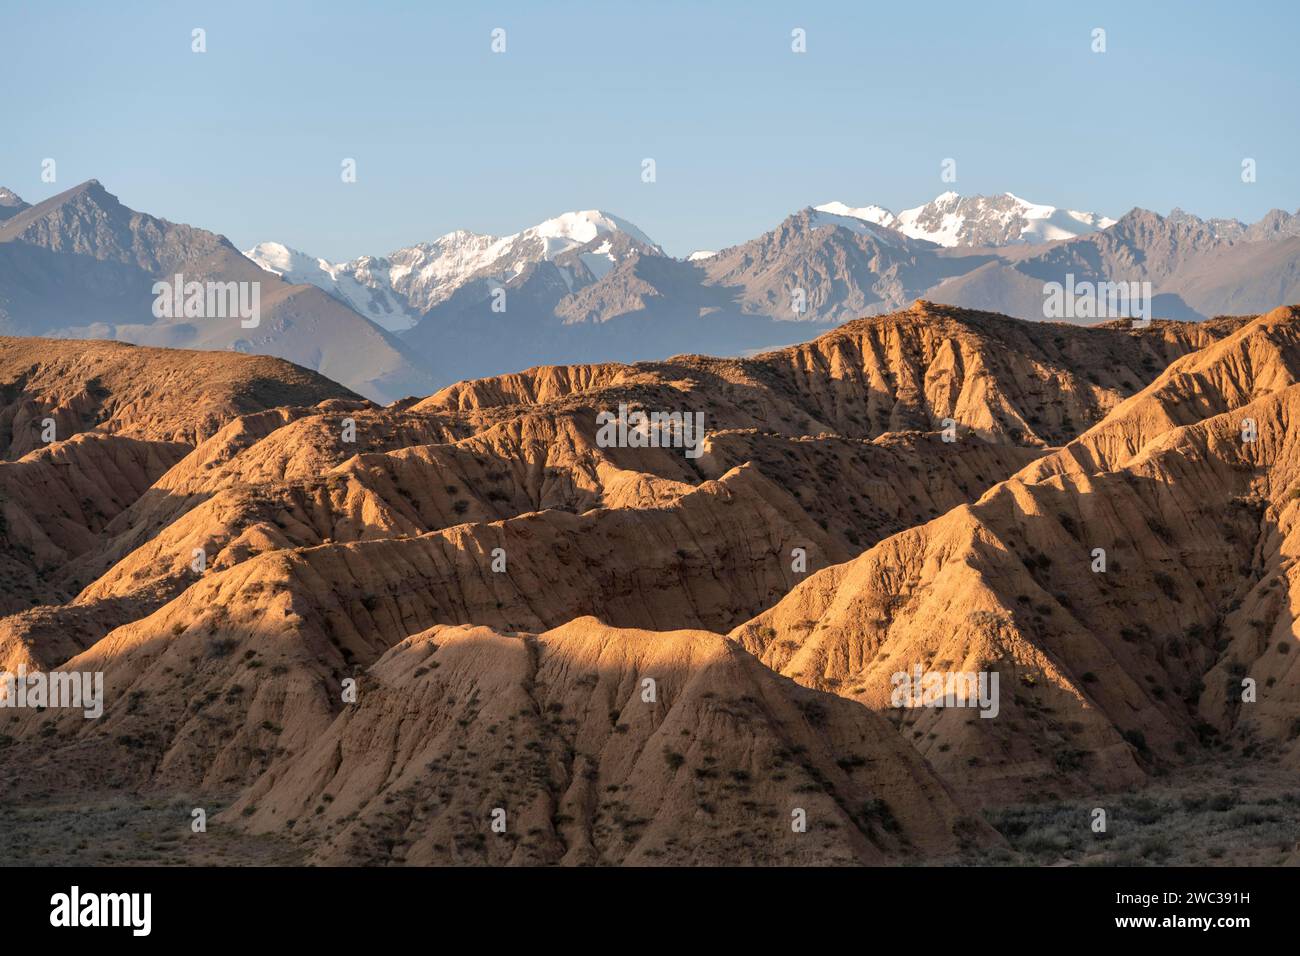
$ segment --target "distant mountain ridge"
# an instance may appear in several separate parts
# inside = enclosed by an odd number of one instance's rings
[[[855,207],[836,201],[798,211],[765,235],[730,249],[693,252],[683,259],[672,259],[646,234],[626,220],[600,211],[570,212],[502,239],[462,230],[382,256],[365,256],[337,265],[276,243],[262,243],[245,253],[264,268],[294,281],[314,284],[391,331],[409,333],[426,318],[438,325],[446,316],[477,312],[496,287],[519,288],[527,281],[530,322],[556,318],[566,325],[676,308],[697,319],[735,312],[783,321],[833,322],[902,307],[917,297],[950,301],[936,291],[944,282],[979,270],[979,254],[993,251],[1012,266],[1056,243],[1086,239],[1111,229],[1120,219],[1030,202],[1013,194],[964,196],[949,191],[923,205],[896,213],[878,205]],[[1166,219],[1170,232],[1200,233],[1224,243],[1276,241],[1300,235],[1300,216],[1275,209],[1254,225],[1223,219],[1202,220],[1177,208]],[[1025,310],[1014,295],[981,293],[952,303],[970,307],[995,308],[1032,318],[1042,309]],[[732,294],[686,289],[699,275],[662,263],[651,278],[642,261],[650,256],[701,266],[704,286],[741,286]],[[788,339],[788,331],[757,335],[746,347],[759,347]],[[804,237],[822,228],[840,231],[810,243]],[[1202,314],[1193,306],[1179,306],[1178,318]],[[803,290],[804,309],[796,308],[794,290]],[[1249,308],[1264,308],[1275,299],[1262,297]],[[725,341],[696,346],[726,349]],[[547,353],[536,360],[569,360]],[[630,360],[642,356],[618,354],[607,357]]]
[[[279,243],[261,243],[245,254],[217,234],[133,211],[92,181],[31,207],[8,189],[0,194],[0,334],[109,339],[152,345],[231,350],[281,357],[329,376],[375,401],[388,402],[466,379],[496,375],[539,365],[653,360],[684,353],[743,354],[804,341],[844,321],[906,308],[917,298],[1042,321],[1048,282],[1150,282],[1153,316],[1186,320],[1259,312],[1280,301],[1300,301],[1300,215],[1274,210],[1254,224],[1134,209],[1118,219],[1028,202],[1012,194],[964,197],[949,192],[922,206],[896,214],[882,207],[828,203],[796,211],[766,233],[739,245],[675,259],[628,220],[600,210],[568,212],[503,238],[461,230],[390,253],[335,264]],[[191,279],[261,282],[264,317],[256,330],[221,321],[156,319],[151,312],[153,282],[181,270]]]
[[[383,256],[365,255],[338,264],[274,241],[260,242],[243,253],[262,267],[293,282],[316,285],[391,331],[403,331],[415,325],[419,317],[450,297],[456,289],[478,278],[491,277],[503,281],[518,275],[529,262],[554,261],[605,236],[626,236],[634,247],[662,255],[660,246],[629,221],[600,210],[568,212],[503,238],[459,229],[434,240],[404,247]],[[852,208],[838,201],[815,207],[818,223],[870,231],[873,225],[891,230],[873,234],[886,241],[895,234],[944,246],[997,246],[1055,241],[1106,228],[1116,220],[1096,214],[1074,212],[1028,202],[1012,195],[964,197],[949,191],[926,204],[897,214],[878,206]],[[597,280],[620,258],[599,242],[579,254]],[[711,250],[691,253],[685,261],[701,261],[717,254]],[[583,285],[585,277],[569,270],[567,285]]]
[[[228,350],[279,357],[322,373],[360,393],[386,401],[432,388],[432,381],[398,339],[312,286],[295,286],[257,267],[224,237],[202,229],[171,222],[129,209],[94,179],[32,206],[9,199],[18,212],[0,222],[0,334],[112,339],[143,345]],[[260,321],[255,328],[243,328],[238,319],[158,319],[153,313],[154,281],[171,279],[179,273],[188,281],[260,282]]]
[[[1167,218],[1175,223],[1202,224],[1209,228],[1216,238],[1233,240],[1266,241],[1279,238],[1300,236],[1300,211],[1289,213],[1279,209],[1270,210],[1264,217],[1251,225],[1236,219],[1218,218],[1202,219],[1179,208],[1174,208]]]

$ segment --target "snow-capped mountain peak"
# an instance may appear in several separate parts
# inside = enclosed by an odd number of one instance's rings
[[[567,212],[524,231],[521,235],[534,234],[542,238],[568,240],[577,244],[585,244],[600,235],[615,232],[625,233],[645,245],[654,247],[655,243],[633,224],[616,216],[597,210]]]
[[[300,283],[308,282],[308,276],[319,270],[329,270],[333,268],[326,260],[316,258],[278,242],[262,242],[243,254],[258,263],[265,270],[280,276],[291,282]]]
[[[29,208],[29,204],[24,201],[15,193],[6,187],[0,186],[0,222],[8,219]]]
[[[314,284],[390,331],[409,329],[419,317],[470,281],[487,278],[501,283],[519,275],[530,263],[551,261],[602,236],[625,235],[635,247],[662,255],[662,251],[645,233],[628,221],[599,209],[567,212],[514,234],[500,237],[456,229],[434,240],[399,249],[385,257],[365,256],[343,263],[330,263],[275,242],[263,242],[244,253],[249,259],[292,282]],[[607,243],[580,256],[583,264],[598,278],[619,262],[619,250],[630,248],[624,243]],[[561,276],[571,287],[578,277],[569,269]]]
[[[1036,244],[1071,238],[1112,226],[1117,220],[1094,213],[1080,212],[1031,202],[1008,192],[997,196],[964,196],[948,190],[926,204],[894,214],[880,206],[851,207],[841,202],[828,203],[814,208],[822,213],[855,219],[896,230],[911,238],[926,240],[945,247],[966,246],[1000,246],[1018,244]]]
[[[888,227],[893,226],[896,218],[892,212],[880,206],[872,205],[856,208],[850,207],[843,202],[835,201],[814,207],[816,211],[836,216],[862,220],[874,224]]]
[[[838,202],[812,208],[809,212],[809,222],[813,228],[832,226],[846,229],[858,235],[869,236],[893,246],[905,247],[910,244],[909,238],[894,228],[894,217],[887,210],[874,206],[852,209]]]

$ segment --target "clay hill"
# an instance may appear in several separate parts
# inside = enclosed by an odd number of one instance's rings
[[[1076,439],[987,491],[979,500],[877,544],[853,561],[816,573],[732,636],[775,670],[882,710],[888,706],[891,673],[919,662],[928,670],[998,670],[1010,690],[998,720],[970,719],[967,711],[932,709],[900,721],[900,730],[954,788],[983,803],[1018,795],[1138,784],[1200,748],[1218,743],[1259,753],[1292,768],[1300,766],[1295,720],[1300,697],[1293,647],[1294,529],[1300,473],[1290,416],[1300,411],[1300,310],[1283,307],[1253,320],[1218,342],[1173,362],[1156,380]],[[1243,703],[1243,679],[1255,684],[1257,699]],[[1106,553],[1105,571],[1095,565],[1098,547]]]
[[[1045,325],[920,302],[904,312],[852,321],[811,342],[742,360],[681,356],[661,362],[537,367],[378,407],[288,363],[245,356],[52,341],[37,362],[22,339],[0,345],[7,420],[24,422],[1,469],[5,520],[53,543],[21,553],[0,623],[0,666],[104,672],[105,715],[0,709],[0,799],[15,806],[91,793],[184,794],[227,808],[213,826],[285,838],[319,863],[879,863],[976,858],[1006,844],[986,812],[1039,793],[1065,797],[1137,785],[1222,748],[1294,767],[1297,682],[1289,608],[1293,460],[1287,426],[1300,364],[1300,316],[1293,312],[1144,327]],[[917,664],[936,670],[998,670],[1003,680],[998,719],[955,708],[901,711],[889,705],[889,675]],[[620,407],[701,413],[707,433],[695,458],[674,447],[604,447],[596,415]],[[113,473],[111,504],[74,511],[89,475]],[[80,431],[33,444],[29,427],[62,408]],[[23,490],[69,485],[67,505]],[[206,384],[183,394],[162,383],[195,375]],[[1230,690],[1254,678],[1256,702]],[[1106,571],[1093,572],[1093,548],[1106,549]]]
[[[72,560],[97,548],[106,527],[196,446],[242,415],[294,405],[313,406],[329,398],[360,401],[358,397],[327,379],[277,359],[257,356],[143,348],[112,342],[58,343],[43,339],[0,339],[0,551],[0,606],[6,613],[61,604],[80,589],[60,574]]]

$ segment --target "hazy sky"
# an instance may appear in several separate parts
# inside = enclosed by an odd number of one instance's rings
[[[966,194],[1010,191],[1039,202],[1119,215],[1134,206],[1254,220],[1272,207],[1300,207],[1300,71],[1293,52],[1300,25],[1296,3],[1106,3],[786,2],[372,2],[4,3],[0,41],[4,134],[0,141],[0,181],[33,202],[93,177],[133,208],[222,232],[242,248],[270,238],[331,259],[382,253],[459,228],[503,235],[570,209],[601,208],[632,220],[673,254],[723,247],[758,235],[801,206],[833,200],[905,209],[950,188]],[[357,161],[357,183],[342,183],[339,164],[349,156]],[[57,159],[57,184],[40,182],[41,160]],[[791,53],[791,29],[807,30],[807,53]],[[1242,158],[1257,160],[1257,183],[1241,183]],[[207,53],[190,52],[194,27],[206,29]],[[940,182],[940,163],[957,160],[957,183]],[[506,29],[506,53],[491,53],[490,32]],[[1107,52],[1091,52],[1095,27],[1106,29]],[[657,182],[641,182],[641,162],[655,159]]]

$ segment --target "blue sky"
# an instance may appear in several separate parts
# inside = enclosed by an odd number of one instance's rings
[[[45,3],[6,3],[0,48],[6,116],[0,146],[0,181],[33,202],[93,177],[133,208],[223,232],[242,248],[269,238],[333,259],[385,252],[459,228],[504,235],[569,209],[601,208],[632,220],[674,254],[735,244],[770,228],[795,208],[832,200],[904,209],[950,188],[966,194],[1011,191],[1035,201],[1119,215],[1136,205],[1253,220],[1272,207],[1300,207],[1300,71],[1293,52],[1300,22],[1295,3],[1182,3],[715,2],[327,3]],[[40,182],[40,162],[57,159],[58,184]],[[808,53],[791,53],[790,30],[806,29]],[[507,53],[491,54],[490,31],[506,29]],[[1258,182],[1241,183],[1242,158],[1257,160]],[[189,50],[193,27],[207,30],[207,53]],[[357,159],[357,183],[340,181],[343,158]],[[940,182],[940,162],[957,160],[957,183]],[[1090,51],[1094,27],[1107,29],[1107,53]],[[657,182],[641,182],[641,160],[655,158]]]

